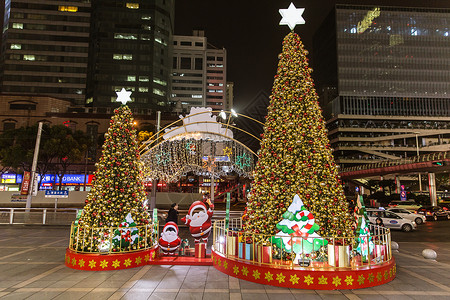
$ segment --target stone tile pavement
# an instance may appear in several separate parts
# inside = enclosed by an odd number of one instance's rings
[[[0,226],[0,299],[91,299],[95,300],[108,299],[211,299],[215,300],[230,299],[258,299],[380,299],[450,299],[450,242],[433,243],[439,254],[437,262],[428,261],[420,257],[421,250],[430,244],[404,242],[400,243],[400,252],[395,254],[397,262],[397,276],[395,280],[383,286],[358,290],[324,291],[297,290],[261,285],[236,279],[219,272],[212,267],[204,266],[147,266],[126,270],[95,272],[77,271],[64,266],[64,255],[68,242],[69,227],[17,226]]]

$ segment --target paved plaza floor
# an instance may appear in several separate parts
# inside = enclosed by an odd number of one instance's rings
[[[397,278],[390,283],[377,287],[358,290],[328,291],[315,291],[280,288],[257,284],[236,279],[223,274],[209,266],[145,266],[133,269],[99,272],[77,271],[64,266],[64,256],[68,241],[69,227],[17,226],[0,226],[0,299],[95,299],[211,299],[215,300],[228,299],[397,299],[450,299],[450,242],[439,242],[432,245],[438,252],[438,261],[425,260],[421,256],[421,251],[431,245],[424,242],[399,242],[401,251],[395,254],[397,265]]]

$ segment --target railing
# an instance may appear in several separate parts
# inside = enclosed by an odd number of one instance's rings
[[[81,227],[73,222],[71,227],[70,236],[69,249],[78,253],[99,253],[103,254],[112,253],[124,253],[138,251],[154,247],[158,244],[158,222],[149,224],[144,226],[116,227],[106,227],[91,228]]]
[[[19,224],[42,225],[70,225],[75,218],[77,214],[78,209],[72,209],[68,208],[66,209],[44,208],[32,208],[28,209],[24,208],[0,208],[0,224]]]
[[[356,269],[361,268],[370,268],[388,262],[392,260],[391,241],[390,229],[369,224],[369,234],[352,237],[303,237],[285,235],[283,244],[276,244],[275,236],[258,234],[241,231],[242,222],[238,219],[232,219],[228,228],[225,227],[225,220],[215,221],[213,229],[213,250],[218,253],[230,259],[275,267],[292,269],[305,268],[319,268],[327,270],[331,269],[348,268]],[[293,246],[287,248],[284,243]],[[245,247],[246,250],[240,249]]]
[[[401,159],[395,160],[387,160],[380,162],[375,163],[349,167],[348,168],[344,168],[339,171],[340,173],[354,171],[382,168],[385,167],[401,165],[418,163],[423,162],[429,162],[442,160],[446,159],[450,159],[450,151],[446,151],[444,152],[438,152],[416,156],[408,158]]]

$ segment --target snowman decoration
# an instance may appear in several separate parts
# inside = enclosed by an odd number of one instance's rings
[[[168,222],[164,227],[159,240],[159,246],[162,250],[164,254],[174,255],[177,250],[180,246],[181,242],[181,240],[178,235],[179,230],[177,224],[173,222]]]
[[[195,240],[195,244],[202,242],[206,243],[208,239],[211,229],[211,220],[213,213],[214,205],[208,200],[209,210],[204,203],[200,201],[196,201],[192,203],[189,209],[188,213],[185,217],[181,219],[183,222],[189,226],[190,233]],[[194,213],[195,209],[197,209],[200,208],[201,210]]]

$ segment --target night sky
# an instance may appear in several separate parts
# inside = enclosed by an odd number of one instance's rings
[[[228,69],[227,80],[235,83],[234,97],[236,110],[243,107],[256,96],[259,91],[264,90],[270,93],[278,61],[277,56],[281,51],[283,37],[289,33],[289,27],[278,25],[282,17],[277,10],[281,8],[286,9],[292,1],[297,8],[303,7],[306,11],[302,14],[307,24],[295,26],[295,31],[302,39],[307,49],[310,53],[309,58],[312,59],[312,36],[335,4],[352,4],[421,7],[450,7],[450,0],[385,0],[381,1],[329,0],[305,0],[301,1],[281,0],[221,0],[177,0],[175,4],[175,35],[192,35],[192,29],[204,29],[208,42],[219,48],[223,47],[227,49]]]

